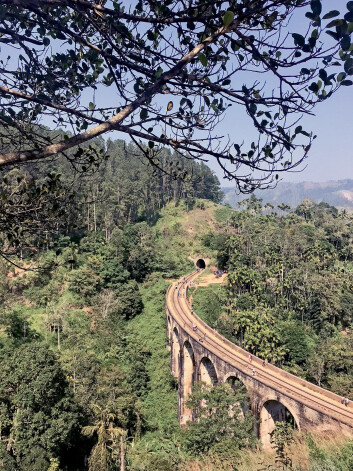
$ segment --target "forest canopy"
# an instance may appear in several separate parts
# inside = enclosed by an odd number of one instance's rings
[[[190,210],[195,203],[195,198],[204,198],[219,203],[223,196],[218,179],[207,165],[179,156],[174,152],[164,148],[160,150],[159,168],[152,166],[144,159],[141,150],[133,143],[128,144],[121,140],[104,142],[101,137],[92,142],[96,152],[110,155],[99,167],[85,173],[83,178],[78,178],[67,159],[63,158],[41,163],[30,162],[24,167],[3,171],[0,180],[0,228],[2,244],[0,253],[7,256],[28,250],[27,255],[34,250],[47,245],[59,235],[82,234],[86,231],[104,232],[107,242],[111,238],[114,230],[121,229],[126,225],[144,221],[150,224],[158,219],[160,211],[167,203],[172,201],[177,204],[181,199],[185,199]],[[166,171],[173,165],[177,165],[179,178],[175,178]]]
[[[127,471],[171,471],[202,470],[208,465],[224,471],[235,467],[247,471],[247,455],[258,445],[251,408],[240,421],[238,414],[250,404],[247,392],[237,380],[212,387],[196,382],[188,400],[198,420],[185,429],[180,428],[177,418],[177,383],[170,373],[170,352],[166,347],[165,314],[165,294],[170,281],[192,271],[194,254],[207,254],[215,265],[227,270],[228,283],[190,288],[193,310],[222,334],[259,357],[353,401],[352,348],[353,344],[352,321],[353,288],[352,216],[324,203],[316,204],[307,200],[293,210],[282,204],[277,213],[254,197],[244,202],[239,212],[205,199],[193,198],[193,193],[218,190],[217,184],[204,188],[199,179],[191,182],[188,188],[173,188],[178,182],[164,182],[167,202],[163,203],[152,176],[149,188],[156,190],[148,206],[142,189],[130,195],[142,161],[124,157],[125,144],[117,140],[115,155],[97,181],[89,182],[75,198],[78,202],[99,189],[97,199],[89,199],[82,212],[73,205],[72,220],[42,241],[35,239],[16,262],[29,268],[36,262],[42,269],[22,271],[0,260],[0,358],[4,366],[0,372],[0,469],[15,471],[121,471],[121,464],[125,459]],[[314,457],[310,455],[310,471],[325,469],[333,458],[343,471],[350,470],[352,443],[329,454],[319,448]],[[113,198],[122,198],[118,206],[113,199],[100,199],[107,187]],[[303,436],[298,436],[294,447],[305,447]],[[121,172],[121,187],[114,184],[117,173]],[[213,277],[208,267],[200,276]],[[238,412],[229,415],[229,407]]]

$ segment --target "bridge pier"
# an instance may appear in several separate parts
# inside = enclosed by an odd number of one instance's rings
[[[194,350],[188,338],[181,345],[181,368],[179,380],[178,399],[178,411],[179,421],[182,426],[186,425],[188,421],[193,421],[192,410],[188,408],[186,404],[189,396],[192,390],[192,388],[196,380],[197,374]]]

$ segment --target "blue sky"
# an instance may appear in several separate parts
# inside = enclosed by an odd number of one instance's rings
[[[294,172],[281,174],[282,181],[323,181],[353,178],[353,120],[352,116],[353,106],[353,86],[351,87],[341,87],[333,97],[325,102],[319,103],[314,109],[315,116],[307,116],[300,122],[307,131],[313,131],[317,136],[303,165]],[[232,141],[238,142],[242,140],[249,142],[254,136],[254,129],[244,110],[236,107],[230,107],[219,129],[223,135],[229,135]],[[298,10],[291,20],[288,27],[289,32],[300,32],[304,33],[308,25],[308,20],[304,15],[310,8]],[[346,0],[322,0],[323,9],[324,13],[337,8],[341,12],[346,11]],[[220,180],[222,186],[235,186],[230,181],[224,180],[222,172],[216,163],[209,161],[209,165],[216,173]],[[324,33],[322,39],[330,39]],[[126,135],[121,137],[126,139]]]
[[[315,181],[315,182],[353,178],[353,86],[351,87],[341,87],[331,99],[318,104],[314,110],[315,116],[306,116],[300,123],[307,130],[317,135],[317,139],[313,143],[306,160],[299,171],[281,174],[282,181],[296,182],[301,181]],[[227,117],[223,124],[225,133],[233,134],[239,132],[243,133],[244,140],[250,139],[253,132],[252,127],[244,121],[244,113],[232,108],[227,111]],[[289,25],[290,31],[302,32],[308,25],[308,21],[304,16],[306,9],[299,9],[298,14],[293,17]],[[325,12],[336,9],[342,12],[346,10],[346,0],[322,0],[323,10]],[[215,171],[221,182],[221,186],[234,186],[228,181],[222,179],[222,173],[215,164],[209,163],[210,167]]]
[[[337,180],[349,178],[353,178],[353,86],[351,87],[341,87],[333,97],[325,102],[318,104],[314,110],[315,116],[307,116],[301,121],[306,125],[305,129],[311,130],[318,135],[310,150],[308,157],[302,167],[302,172],[293,172],[282,175],[282,180],[291,182],[306,181],[318,181]],[[229,110],[227,118],[224,122],[224,131],[232,135],[234,127],[242,127],[245,137],[251,134],[251,129],[238,119],[236,110]],[[208,165],[215,171],[221,182],[222,186],[233,186],[229,181],[222,181],[222,174],[214,164]],[[244,117],[242,112],[240,118]]]

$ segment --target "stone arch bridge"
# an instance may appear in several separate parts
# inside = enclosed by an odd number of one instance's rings
[[[187,285],[199,275],[199,269],[184,278],[184,285],[175,283],[170,286],[166,295],[166,314],[167,334],[171,352],[171,372],[178,380],[178,415],[180,424],[184,425],[193,419],[191,410],[186,407],[186,401],[195,381],[203,381],[208,384],[216,384],[237,379],[245,385],[250,399],[252,412],[258,420],[257,433],[265,448],[270,446],[270,435],[277,421],[286,421],[289,415],[298,429],[310,431],[333,431],[347,435],[352,433],[353,425],[353,408],[351,403],[347,406],[341,403],[341,397],[329,391],[319,387],[274,366],[263,362],[260,358],[253,356],[250,362],[249,353],[229,341],[202,321],[192,310],[187,300]],[[198,333],[192,329],[195,323],[198,327]]]

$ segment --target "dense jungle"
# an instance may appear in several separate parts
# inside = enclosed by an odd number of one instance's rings
[[[243,200],[238,211],[221,205],[222,195],[218,179],[206,165],[179,159],[179,173],[186,169],[185,178],[177,179],[146,163],[137,147],[122,141],[109,141],[106,146],[111,157],[93,174],[88,173],[73,185],[69,161],[59,159],[39,169],[35,163],[3,173],[1,184],[2,194],[21,194],[21,186],[29,187],[34,177],[45,185],[54,168],[65,197],[58,196],[57,204],[65,209],[66,216],[51,210],[51,199],[41,214],[42,231],[29,226],[23,232],[15,256],[5,252],[1,260],[0,297],[0,469],[8,471],[84,471],[130,470],[139,471],[269,469],[277,463],[299,470],[352,470],[353,442],[333,437],[302,436],[286,427],[279,426],[273,438],[275,453],[264,453],[253,431],[254,420],[250,412],[242,422],[229,414],[229,407],[246,399],[246,394],[241,388],[236,392],[225,384],[210,389],[204,385],[195,386],[189,402],[200,420],[181,430],[177,418],[177,382],[170,374],[165,325],[165,293],[170,281],[193,270],[192,255],[202,254],[212,260],[204,275],[219,269],[228,271],[227,281],[191,289],[195,311],[213,327],[232,341],[259,356],[295,374],[353,400],[352,352],[353,260],[352,242],[353,234],[352,216],[324,203],[316,204],[306,199],[297,207],[263,205],[260,199],[252,197]],[[177,158],[165,149],[162,160],[166,167]],[[94,145],[102,147],[104,143],[98,139]]]

